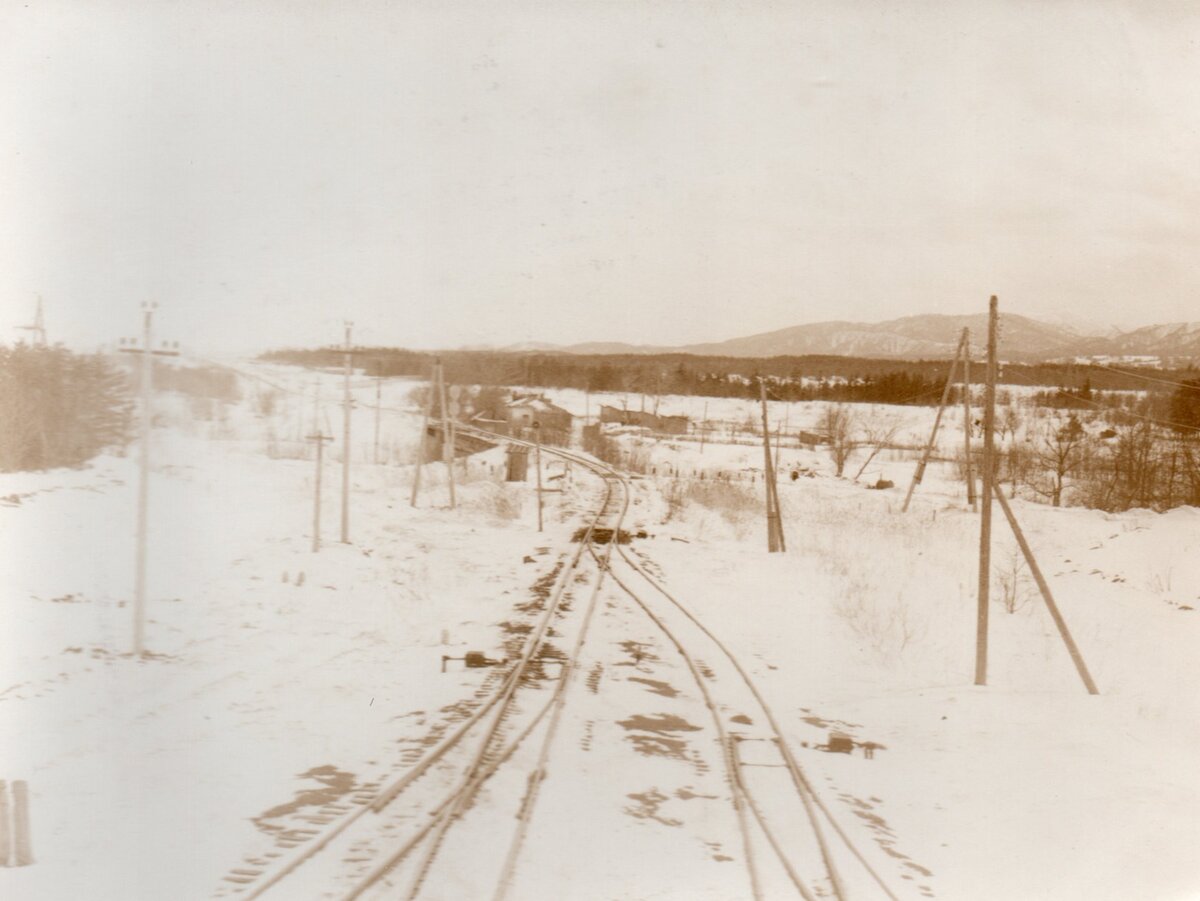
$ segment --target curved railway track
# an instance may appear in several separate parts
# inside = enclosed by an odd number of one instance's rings
[[[602,579],[602,568],[592,573],[583,565],[589,558],[595,531],[619,532],[629,501],[616,478],[603,478],[603,496],[579,544],[560,571],[531,628],[518,658],[506,666],[467,717],[446,730],[449,734],[402,774],[354,799],[354,804],[331,807],[336,816],[321,830],[296,830],[297,848],[274,866],[256,870],[240,868],[223,893],[248,899],[309,897],[355,899],[380,891],[395,898],[399,883],[404,882],[403,897],[417,897],[451,828],[469,811],[484,786],[551,714],[551,739],[575,659],[584,641]],[[549,641],[573,628],[577,635],[572,656],[562,655]],[[571,615],[571,601],[591,583],[584,614]],[[558,664],[558,677],[546,700],[547,670]],[[549,741],[543,741],[542,757],[548,753]]]
[[[681,657],[709,713],[720,743],[731,795],[742,835],[752,897],[781,897],[788,890],[809,901],[818,897],[885,897],[896,901],[896,896],[822,800],[797,761],[771,707],[734,653],[655,577],[617,542],[615,559],[668,604],[655,608],[614,565],[611,556],[602,564],[612,580],[640,611],[651,620]],[[751,815],[785,878],[772,881],[762,871],[747,822]],[[613,468],[571,451],[543,447],[543,451],[558,455],[606,477],[620,480],[629,497],[631,481]],[[775,778],[749,774],[748,768],[785,771],[791,792]],[[741,749],[759,744],[767,750],[748,763]],[[803,810],[803,829],[797,829],[797,818],[787,805],[798,799]],[[857,868],[853,893],[839,870]],[[512,877],[510,865],[495,898],[504,898]],[[710,648],[709,659],[700,659],[697,648]],[[840,846],[835,848],[825,827],[829,827]]]
[[[466,717],[445,727],[441,740],[404,772],[369,785],[350,805],[336,805],[326,826],[299,836],[296,847],[272,866],[246,871],[225,894],[246,898],[418,898],[438,872],[444,846],[454,841],[455,826],[467,818],[493,818],[488,834],[511,836],[493,842],[504,852],[478,864],[495,867],[495,901],[516,897],[524,851],[533,831],[550,760],[607,577],[635,617],[651,624],[683,662],[712,723],[746,870],[746,898],[896,898],[814,790],[795,758],[771,709],[733,653],[623,547],[619,536],[634,493],[629,478],[587,456],[545,445],[542,452],[572,461],[603,480],[602,499],[536,615],[518,658],[491,674]],[[470,427],[462,429],[489,439],[515,440]],[[552,639],[573,638],[569,653],[557,649]],[[525,778],[515,781],[516,757],[527,767]],[[583,590],[587,596],[581,613],[573,603]],[[847,867],[857,870],[850,891],[847,886]],[[559,667],[551,688],[546,669]],[[537,741],[531,764],[529,745]]]

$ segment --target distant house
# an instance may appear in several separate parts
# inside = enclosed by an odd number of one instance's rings
[[[601,405],[600,423],[617,423],[622,425],[642,427],[658,433],[673,434],[687,434],[690,422],[687,416],[665,415],[658,415],[641,411],[634,411]]]
[[[527,395],[515,397],[505,405],[504,412],[509,428],[509,434],[518,437],[528,437],[521,434],[527,430],[532,430],[536,422],[540,427],[543,442],[567,445],[570,439],[573,417],[569,412],[547,400],[544,395]]]

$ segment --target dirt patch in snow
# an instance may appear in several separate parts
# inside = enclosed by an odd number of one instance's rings
[[[678,696],[679,692],[667,683],[657,680],[640,677],[630,677],[628,681],[641,683],[648,686],[648,690],[655,694],[665,697],[674,697]]]
[[[866,822],[868,828],[873,833],[876,843],[891,857],[899,861],[904,868],[912,872],[900,874],[902,879],[914,881],[913,873],[928,879],[934,875],[929,869],[916,863],[907,855],[895,849],[896,839],[895,834],[887,822],[876,810],[877,799],[864,800],[844,792],[838,797],[849,805],[853,814]],[[917,884],[923,897],[934,897],[933,888],[926,884]]]
[[[312,779],[321,784],[321,788],[300,790],[292,801],[274,807],[252,819],[256,826],[267,831],[275,831],[273,825],[264,823],[263,820],[276,819],[293,814],[305,807],[317,807],[334,802],[353,791],[357,781],[354,774],[342,771],[331,765],[324,765],[309,769],[297,777],[303,779]]]
[[[623,529],[616,531],[606,528],[595,528],[590,530],[592,542],[596,544],[611,544],[615,535],[617,543],[623,545],[629,544],[632,539],[631,534]],[[573,535],[571,541],[577,543],[583,541],[588,535],[589,531],[588,527],[580,527]]]
[[[636,751],[645,756],[660,756],[686,760],[687,742],[681,738],[674,737],[674,733],[702,731],[700,727],[692,725],[682,718],[669,714],[658,714],[654,715],[636,715],[617,723],[632,733],[628,738],[633,744]]]
[[[627,796],[637,802],[637,806],[628,806],[624,808],[626,814],[639,819],[650,819],[668,826],[682,826],[683,820],[661,816],[658,810],[664,802],[668,801],[669,797],[655,788],[651,788],[645,792],[628,794]]]

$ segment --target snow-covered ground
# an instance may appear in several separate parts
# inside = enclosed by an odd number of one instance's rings
[[[312,373],[246,365],[243,403],[199,422],[180,398],[160,397],[152,490],[147,659],[131,658],[136,456],[100,458],[85,470],[0,475],[0,528],[5,532],[4,653],[0,658],[0,779],[29,782],[35,865],[0,870],[0,897],[19,899],[182,899],[232,896],[231,871],[278,853],[277,827],[314,792],[347,798],[412,762],[446,711],[474,697],[482,672],[440,664],[473,648],[502,657],[513,612],[564,555],[598,484],[575,469],[568,493],[550,496],[541,534],[530,486],[498,483],[499,450],[471,461],[458,483],[458,509],[450,510],[441,466],[427,467],[419,506],[408,504],[418,418],[402,379],[384,383],[381,466],[372,464],[374,384],[357,378],[350,544],[339,544],[340,380],[326,374],[317,426],[336,437],[324,475],[324,548],[311,553],[313,460],[302,458],[313,423]],[[1183,899],[1200,897],[1200,775],[1194,759],[1199,736],[1200,511],[1105,513],[1013,503],[1101,693],[1086,694],[996,510],[996,596],[1008,580],[1014,611],[992,603],[988,686],[973,684],[978,523],[944,469],[932,468],[907,515],[898,512],[913,460],[885,452],[871,467],[898,487],[877,492],[834,477],[826,452],[784,448],[780,489],[788,553],[767,555],[760,503],[762,449],[663,441],[644,449],[656,472],[636,482],[636,524],[648,534],[630,547],[654,565],[675,594],[731,645],[777,713],[801,765],[842,824],[885,863],[883,875],[899,898],[996,899]],[[740,844],[719,798],[727,791],[703,730],[688,738],[687,761],[633,755],[619,722],[671,713],[690,699],[680,671],[678,699],[650,690],[662,677],[630,667],[628,642],[650,642],[646,627],[612,606],[587,646],[605,675],[597,692],[575,683],[527,849],[535,871],[518,881],[520,899],[749,898],[739,867]],[[503,855],[512,809],[464,821],[463,867],[427,886],[427,897],[479,897],[495,874],[469,865],[471,845]],[[827,753],[816,747],[835,728],[882,747],[873,755]],[[709,417],[738,422],[756,414],[752,403],[715,401]],[[878,411],[911,417],[914,435],[927,427],[926,410]],[[739,482],[713,490],[718,473],[737,473]],[[583,396],[554,398],[582,414]]]

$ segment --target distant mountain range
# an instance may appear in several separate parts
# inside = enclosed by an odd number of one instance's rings
[[[582,354],[657,354],[680,353],[715,356],[754,357],[825,355],[905,359],[933,359],[953,356],[963,327],[969,328],[976,357],[986,342],[987,314],[964,315],[918,315],[877,323],[858,323],[837,321],[807,324],[720,342],[677,346],[635,345],[616,342],[592,342],[563,346],[534,343],[501,348],[505,351]],[[1065,326],[1046,323],[1015,314],[1002,314],[999,344],[1000,358],[1030,362],[1082,358],[1146,357],[1173,361],[1200,360],[1200,322],[1152,325],[1125,332],[1111,330],[1104,334],[1085,334]]]

